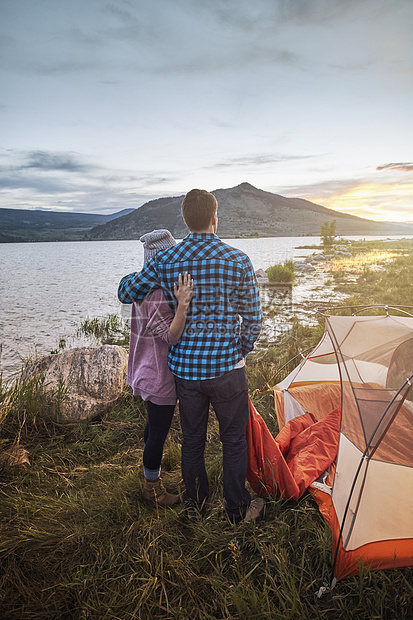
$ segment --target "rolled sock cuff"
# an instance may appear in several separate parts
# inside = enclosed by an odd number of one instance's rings
[[[158,469],[147,469],[143,464],[143,471],[145,479],[145,480],[150,481],[154,481],[160,478],[161,468],[160,466]]]

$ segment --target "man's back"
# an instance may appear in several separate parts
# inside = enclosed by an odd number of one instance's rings
[[[188,313],[186,327],[179,343],[170,349],[169,366],[176,376],[187,379],[207,379],[223,375],[234,367],[252,348],[261,328],[262,318],[257,282],[250,259],[242,252],[227,245],[212,233],[192,233],[173,248],[161,252],[144,267],[140,274],[131,274],[122,279],[119,289],[119,299],[125,303],[142,299],[151,291],[157,288],[163,289],[171,306],[175,305],[173,286],[178,280],[179,273],[189,272],[194,280],[194,294]]]

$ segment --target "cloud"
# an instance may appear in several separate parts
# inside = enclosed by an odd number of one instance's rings
[[[367,5],[374,6],[375,0],[336,0],[332,3],[331,0],[294,0],[294,3],[289,0],[279,0],[275,3],[278,9],[278,18],[284,21],[297,23],[301,25],[306,24],[310,25],[326,23],[342,19],[346,15],[350,14],[355,7],[358,11],[362,5]]]
[[[9,37],[4,61],[6,68],[44,76],[80,74],[101,71],[106,75],[124,70],[148,74],[216,72],[258,62],[289,64],[297,62],[298,58],[289,46],[278,46],[275,34],[276,23],[278,10],[273,9],[271,2],[259,3],[258,8],[248,0],[238,0],[228,3],[217,2],[197,3],[192,0],[158,0],[143,6],[123,0],[106,3],[92,2],[82,10],[82,21],[75,18],[73,8],[56,3],[49,6],[46,21],[35,15],[32,29],[23,10],[19,13],[11,11],[1,30]]]
[[[376,42],[382,36],[363,36],[363,46],[375,48],[368,54],[354,58],[350,48],[342,55],[339,41],[351,39],[357,50],[361,36],[355,25],[361,21],[356,17],[367,15],[373,32],[382,33],[386,11],[398,12],[379,0],[264,0],[254,2],[247,0],[173,0],[156,0],[146,3],[135,3],[128,0],[112,0],[103,3],[94,0],[84,3],[74,0],[77,11],[68,3],[48,3],[47,19],[43,19],[45,9],[35,12],[14,9],[1,29],[9,38],[4,59],[5,68],[43,76],[47,81],[62,75],[77,81],[92,73],[101,82],[108,84],[126,76],[134,81],[143,75],[157,78],[198,75],[200,79],[231,72],[231,80],[239,72],[251,69],[298,69],[299,75],[328,66],[335,72],[338,66],[352,72],[364,72],[377,62]],[[399,53],[395,59],[397,66],[406,64],[405,57]],[[329,47],[334,51],[328,56],[319,52]],[[26,0],[20,0],[23,6],[31,4]],[[338,32],[334,38],[331,33],[336,27]]]
[[[23,152],[11,151],[5,155],[9,155],[7,165],[0,167],[0,187],[5,198],[6,205],[8,200],[15,204],[19,197],[27,191],[33,203],[37,201],[39,196],[47,202],[47,197],[74,194],[78,191],[78,175],[84,173],[84,167],[78,163],[69,155],[57,154],[40,151]]]
[[[315,196],[320,201],[349,192],[360,184],[360,180],[350,179],[328,179],[330,180],[313,183],[290,186],[285,186],[277,189],[277,193],[291,197],[296,197],[305,198],[309,200],[315,200]]]
[[[61,209],[77,212],[111,213],[126,207],[137,208],[149,200],[164,195],[171,195],[167,187],[177,179],[170,175],[149,172],[137,175],[128,170],[117,170],[109,169],[91,162],[86,163],[74,152],[57,152],[41,150],[23,151],[9,149],[0,151],[0,157],[3,163],[0,169],[0,208],[28,208]]]
[[[158,0],[136,3],[126,0],[112,0],[104,3],[94,0],[84,3],[74,0],[72,4],[47,2],[47,19],[45,19],[45,6],[39,11],[29,10],[32,0],[21,0],[21,3],[10,3],[0,30],[8,37],[4,61],[6,68],[47,76],[81,74],[101,72],[106,82],[123,71],[136,74],[216,73],[253,66],[296,66],[302,71],[330,61],[333,66],[362,69],[378,57],[375,52],[368,61],[365,57],[357,65],[350,55],[342,66],[334,56],[319,56],[319,46],[330,42],[319,39],[338,27],[337,41],[342,41],[341,33],[360,39],[360,32],[346,31],[347,26],[357,25],[364,16],[368,16],[369,26],[380,34],[387,23],[385,17],[401,10],[406,3],[401,1],[391,3],[380,0],[261,0],[208,0]],[[363,41],[369,46],[371,41],[382,40],[380,35],[372,39],[363,32]],[[405,56],[398,54],[397,60],[402,61]]]
[[[394,163],[382,164],[375,169],[379,171],[391,169],[392,170],[398,170],[404,172],[409,172],[413,171],[413,163],[411,162],[401,162],[397,163]]]
[[[129,3],[121,2],[116,3],[110,2],[104,7],[104,11],[110,15],[118,19],[121,24],[129,29],[133,28],[137,28],[140,30],[142,26],[142,16],[144,13],[140,8],[135,15],[132,7]],[[160,16],[161,18],[162,14],[161,12]]]
[[[209,169],[220,170],[229,168],[252,167],[260,167],[287,162],[294,160],[301,160],[308,159],[315,156],[286,155],[282,154],[275,155],[269,154],[255,154],[255,155],[240,157],[235,157],[224,162],[218,162],[206,167],[205,169]]]
[[[15,172],[11,171],[8,172],[0,171],[0,187],[4,190],[16,190],[27,189],[38,194],[48,195],[52,195],[64,193],[72,193],[76,189],[74,185],[70,185],[61,180],[46,178],[40,178],[30,175],[26,175],[22,176]]]
[[[29,189],[40,195],[50,195],[76,193],[85,182],[88,175],[99,168],[84,164],[75,153],[60,153],[42,150],[24,151],[18,151],[11,149],[1,153],[2,158],[7,163],[0,168],[0,188],[11,190]]]
[[[27,163],[22,165],[20,169],[36,169],[44,171],[60,171],[73,172],[86,171],[90,169],[90,167],[76,160],[74,155],[71,153],[57,153],[38,150],[36,151],[32,151],[27,154]]]
[[[207,3],[202,0],[196,0],[197,11],[205,8],[214,15],[220,23],[224,23],[245,33],[251,31],[251,28],[265,24],[268,28],[275,29],[288,23],[303,25],[307,24],[312,25],[337,20],[364,4],[370,5],[378,0],[334,0],[293,0],[274,0],[254,2],[247,0],[211,0]],[[193,0],[180,0],[180,4],[194,5]]]

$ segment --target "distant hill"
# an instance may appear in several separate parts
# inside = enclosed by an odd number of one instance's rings
[[[212,192],[216,197],[219,205],[219,220],[218,233],[220,237],[231,238],[250,235],[263,236],[284,236],[319,235],[321,226],[326,221],[336,220],[337,235],[368,235],[413,234],[413,225],[378,222],[338,212],[300,198],[288,198],[258,189],[248,183],[243,183],[233,188],[216,190]],[[96,240],[137,239],[143,234],[152,230],[162,228],[169,229],[176,238],[181,238],[189,233],[181,215],[181,205],[184,195],[175,197],[168,197],[151,200],[132,212],[106,223],[97,225],[86,234],[85,239]]]
[[[218,189],[213,192],[219,203],[219,220],[218,233],[220,237],[229,238],[240,236],[290,236],[319,235],[321,226],[326,221],[337,220],[336,230],[338,235],[413,235],[413,225],[388,222],[377,222],[338,212],[300,198],[288,198],[259,189],[245,182],[235,187],[226,189]],[[34,210],[0,209],[0,243],[11,242],[101,240],[120,240],[137,239],[145,233],[155,229],[168,228],[177,239],[183,237],[189,232],[181,216],[181,205],[184,195],[173,197],[165,197],[149,201],[137,209],[125,209],[109,215]]]
[[[0,209],[0,242],[56,241],[84,240],[85,233],[96,226],[120,217],[133,211],[133,209],[125,209],[114,214],[106,215],[36,210],[6,209]]]
[[[110,220],[116,219],[123,216],[124,215],[126,215],[134,211],[136,209],[132,208],[127,208],[120,211],[110,215],[101,217],[105,217],[107,221],[112,221]]]

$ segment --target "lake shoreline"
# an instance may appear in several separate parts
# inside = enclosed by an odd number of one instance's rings
[[[138,241],[130,242],[53,243],[33,244],[15,244],[7,254],[3,252],[2,295],[2,307],[0,311],[1,352],[0,357],[0,371],[5,381],[18,372],[27,358],[49,353],[57,348],[61,339],[65,339],[68,347],[84,346],[85,340],[77,335],[82,320],[114,314],[124,316],[128,309],[118,302],[116,294],[118,284],[123,275],[139,269],[143,262],[142,244]],[[292,291],[292,298],[282,317],[278,312],[278,322],[267,322],[269,327],[274,333],[270,341],[287,330],[292,316],[296,313],[301,320],[314,324],[317,320],[316,310],[331,305],[342,304],[346,297],[346,290],[336,290],[334,281],[319,264],[312,273],[300,275]],[[229,241],[250,256],[256,270],[263,269],[289,259],[303,261],[320,248],[320,237],[306,238],[311,242],[303,247],[303,238],[248,239],[233,239]],[[381,237],[370,241],[388,243],[392,241]],[[395,241],[401,244],[404,238],[398,237]],[[356,240],[339,239],[339,243]],[[20,285],[16,292],[16,281]]]

